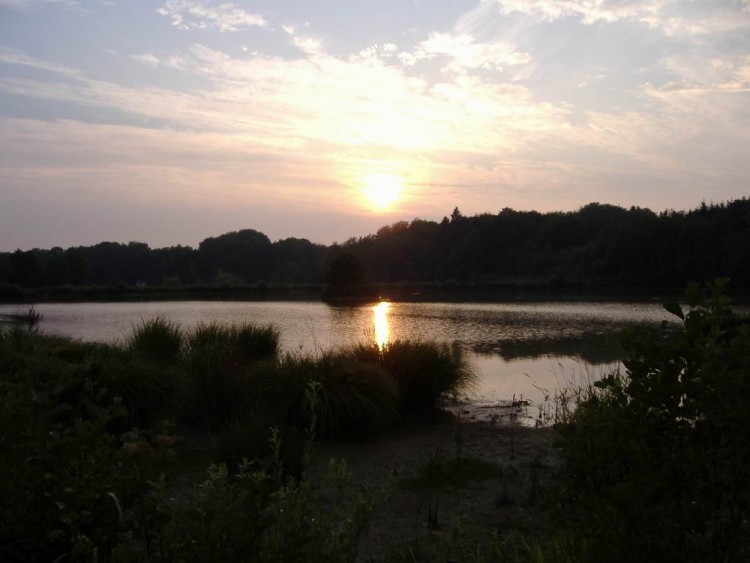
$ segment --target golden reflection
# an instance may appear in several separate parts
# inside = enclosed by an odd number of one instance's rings
[[[372,308],[374,313],[374,321],[375,341],[381,350],[390,341],[390,330],[388,316],[390,307],[390,303],[386,301],[382,301]]]

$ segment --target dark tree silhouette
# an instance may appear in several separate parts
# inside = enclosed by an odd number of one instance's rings
[[[344,297],[355,297],[363,293],[366,287],[367,279],[360,261],[352,254],[348,252],[342,252],[331,261],[326,271],[324,295],[331,298]]]
[[[248,228],[203,240],[197,250],[185,246],[151,249],[144,243],[103,242],[89,247],[38,249],[0,254],[0,281],[12,296],[22,287],[86,286],[101,285],[212,285],[228,277],[240,284],[262,282],[320,284],[341,288],[364,283],[365,278],[374,283],[437,283],[454,281],[468,284],[517,283],[551,284],[560,288],[566,282],[600,286],[683,287],[690,280],[730,277],[733,289],[750,289],[750,200],[745,198],[725,203],[703,203],[688,212],[669,210],[656,214],[647,209],[591,203],[573,212],[543,213],[505,208],[498,212],[465,217],[457,207],[440,222],[417,219],[386,225],[373,234],[326,247],[303,239],[288,238],[271,243],[265,234]]]

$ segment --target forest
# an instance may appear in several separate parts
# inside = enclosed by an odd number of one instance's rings
[[[247,286],[261,284],[323,284],[332,261],[343,254],[359,264],[366,280],[376,284],[540,284],[555,287],[570,285],[606,287],[681,288],[690,280],[729,276],[735,289],[750,289],[750,200],[743,198],[728,202],[704,203],[689,211],[664,210],[658,214],[646,208],[591,203],[573,212],[516,211],[507,207],[498,212],[464,216],[457,207],[439,222],[417,219],[385,225],[375,233],[326,246],[305,239],[287,238],[272,242],[265,234],[249,228],[204,239],[196,248],[182,245],[153,249],[143,242],[102,242],[95,245],[0,253],[0,299],[24,288],[115,286],[175,288]]]

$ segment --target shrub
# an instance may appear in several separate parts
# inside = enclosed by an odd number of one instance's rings
[[[344,513],[340,485],[336,497],[324,499],[312,490],[306,478],[292,479],[273,469],[264,469],[244,461],[233,472],[225,465],[211,465],[205,480],[193,487],[192,495],[166,499],[163,490],[155,489],[150,505],[156,507],[161,525],[154,533],[152,555],[156,560],[173,561],[256,561],[260,563],[284,562],[354,563],[360,538],[368,526],[371,504],[367,496],[360,493],[350,512]],[[329,478],[337,484],[346,479],[346,469],[343,464],[334,462],[330,464]],[[278,461],[281,444],[278,434],[273,433],[270,446],[273,460]],[[144,558],[143,544],[131,544],[126,547],[129,557]]]
[[[121,447],[121,441],[110,430],[126,413],[121,401],[101,377],[100,365],[91,357],[97,354],[98,346],[80,345],[76,342],[19,329],[0,336],[0,445],[0,550],[3,560],[53,561],[78,552],[88,560],[94,547],[105,561],[111,550],[131,528],[123,520],[123,515],[131,514],[137,491],[136,484],[154,476],[146,466],[136,468]]]
[[[164,362],[174,362],[179,359],[182,347],[182,332],[178,325],[162,316],[157,316],[152,319],[143,321],[138,325],[134,327],[128,340],[128,349],[155,361]]]
[[[572,491],[581,499],[590,518],[588,524],[604,559],[646,558],[664,560],[745,560],[750,554],[748,514],[750,499],[747,478],[750,472],[750,427],[747,423],[750,400],[750,323],[734,314],[722,292],[723,280],[714,282],[706,299],[700,287],[692,283],[686,292],[687,312],[675,303],[664,306],[683,321],[677,329],[665,322],[657,329],[632,331],[624,338],[626,378],[609,377],[596,384],[598,391],[581,404],[565,428],[567,461]]]

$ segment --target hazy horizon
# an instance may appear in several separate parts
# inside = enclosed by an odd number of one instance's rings
[[[688,211],[704,201],[717,203],[750,196],[750,3],[742,0],[643,0],[452,0],[448,2],[301,2],[199,0],[0,0],[0,251],[138,241],[157,248],[181,244],[195,247],[204,238],[251,227],[276,240],[297,236],[323,245],[373,233],[381,226],[416,218],[438,221],[457,205],[466,216],[502,210],[573,211],[591,202]]]

